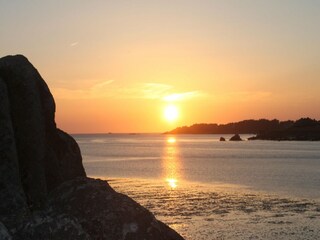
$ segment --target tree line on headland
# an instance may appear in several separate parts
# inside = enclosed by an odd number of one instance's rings
[[[255,134],[255,137],[250,138],[250,140],[255,140],[259,139],[266,140],[320,140],[320,121],[314,119],[308,118],[302,118],[295,121],[290,120],[284,121],[280,121],[276,119],[272,120],[263,119],[257,120],[244,120],[239,122],[224,124],[205,124],[205,123],[188,126],[179,127],[173,130],[166,132],[166,134]]]

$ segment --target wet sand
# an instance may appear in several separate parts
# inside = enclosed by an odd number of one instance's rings
[[[259,192],[233,185],[213,184],[208,185],[200,183],[180,183],[175,187],[170,186],[164,181],[158,181],[138,179],[120,179],[108,179],[110,185],[117,191],[128,195],[152,212],[160,220],[164,222],[177,231],[188,240],[244,239],[320,239],[320,201],[313,199],[302,199],[275,195],[268,193]]]

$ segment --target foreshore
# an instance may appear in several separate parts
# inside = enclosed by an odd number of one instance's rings
[[[164,222],[177,231],[186,239],[209,240],[222,239],[316,239],[320,234],[319,222],[320,218],[320,201],[313,199],[296,198],[263,192],[259,192],[243,188],[238,188],[234,185],[212,184],[190,183],[179,185],[174,189],[170,188],[164,181],[157,181],[142,179],[135,179],[113,178],[108,181],[114,189],[121,193],[127,194],[143,206],[147,208],[159,219]]]

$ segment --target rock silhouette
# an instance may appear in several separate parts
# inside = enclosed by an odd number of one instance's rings
[[[8,56],[0,59],[0,203],[0,239],[122,239],[126,240],[133,239],[168,240],[183,239],[180,235],[161,222],[156,220],[150,212],[128,197],[114,191],[106,181],[87,178],[82,163],[82,159],[79,147],[73,138],[55,126],[55,103],[47,85],[38,72],[23,55],[16,56]]]
[[[235,134],[235,135],[231,137],[229,141],[243,141],[241,138],[239,134]]]
[[[320,122],[316,120],[308,118],[302,118],[296,121],[295,121],[293,125],[288,128],[280,130],[276,130],[262,131],[255,136],[248,139],[249,140],[265,140],[288,141],[320,141]]]
[[[164,133],[167,134],[232,134],[236,133],[241,134],[255,134],[256,136],[248,138],[248,140],[275,140],[280,141],[284,140],[289,141],[320,141],[320,121],[318,120],[307,118],[302,118],[295,121],[291,120],[285,121],[280,121],[276,119],[272,120],[263,119],[257,120],[246,120],[238,122],[225,124],[196,124],[188,126],[179,127],[171,131]]]
[[[280,121],[276,119],[272,120],[263,119],[257,120],[249,119],[251,120],[244,120],[239,122],[235,122],[224,124],[218,124],[214,123],[208,124],[203,123],[201,124],[195,124],[188,126],[179,127],[166,133],[167,134],[236,134],[234,133],[243,134],[256,134],[262,131],[279,130],[283,130],[293,125],[294,121],[288,120],[290,121]]]

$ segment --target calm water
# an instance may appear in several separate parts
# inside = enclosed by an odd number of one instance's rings
[[[109,184],[118,191],[127,194],[142,205],[148,208],[156,217],[176,230],[187,240],[207,240],[226,239],[230,240],[249,239],[308,239],[312,240],[320,238],[320,142],[282,142],[264,141],[218,142],[220,135],[182,135],[174,136],[150,134],[133,135],[117,134],[108,135],[78,135],[74,136],[80,146],[86,171],[89,176],[103,178],[109,180]],[[225,135],[226,140],[232,136]],[[241,136],[245,138],[250,136]]]
[[[86,171],[89,176],[127,178],[142,178],[163,180],[174,186],[186,181],[208,183],[216,183],[240,185],[254,190],[265,191],[299,197],[320,198],[320,142],[286,142],[264,141],[218,142],[220,135],[179,135],[175,136],[143,134],[139,135],[111,134],[107,135],[76,135],[75,138],[80,146]],[[226,140],[230,138],[229,134],[225,136]],[[250,137],[243,134],[243,138]]]

